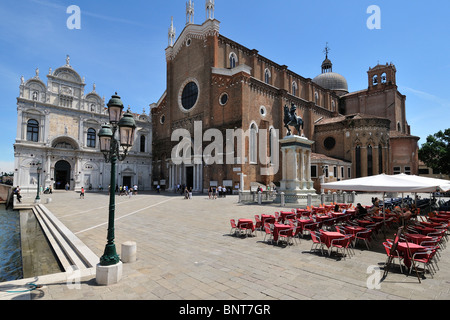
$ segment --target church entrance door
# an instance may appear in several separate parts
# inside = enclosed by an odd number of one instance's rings
[[[194,187],[193,184],[193,174],[194,168],[191,166],[187,167],[186,168],[186,185],[188,188],[189,189]]]
[[[55,175],[54,179],[55,183],[55,189],[65,189],[65,186],[68,182],[70,186],[70,175],[71,167],[70,165],[67,161],[63,160],[59,160],[55,165]]]

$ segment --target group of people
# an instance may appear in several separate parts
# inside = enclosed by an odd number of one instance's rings
[[[403,224],[410,219],[415,217],[418,215],[418,211],[414,202],[411,206],[407,205],[402,208],[399,206],[395,206],[393,210],[385,209],[386,212],[396,214],[397,217]],[[380,199],[376,198],[372,198],[372,206],[368,208],[361,205],[361,203],[357,203],[356,210],[356,217],[363,217],[367,215],[381,215]]]
[[[189,188],[185,187],[184,192],[184,198],[187,199],[192,199],[192,187],[188,189]]]
[[[120,196],[124,195],[127,196],[127,194],[130,198],[133,194],[136,195],[137,195],[138,191],[138,189],[137,185],[132,186],[134,187],[129,187],[125,185],[125,186],[120,185],[118,191]]]
[[[219,196],[219,198],[226,197],[226,195],[228,191],[226,187],[224,186],[220,186],[214,187],[216,186],[210,186],[208,193],[209,199],[217,199]]]

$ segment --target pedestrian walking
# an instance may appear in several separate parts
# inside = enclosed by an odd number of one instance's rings
[[[84,199],[84,196],[85,192],[84,187],[81,187],[80,198],[80,199]]]

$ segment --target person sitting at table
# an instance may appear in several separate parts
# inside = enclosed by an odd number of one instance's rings
[[[368,213],[366,208],[364,208],[359,202],[356,207],[356,217],[359,218],[364,216]]]
[[[340,212],[340,206],[337,204],[335,204],[334,208],[334,212]]]
[[[406,221],[410,219],[411,213],[409,210],[403,210],[398,206],[397,205],[394,209],[394,213],[397,215],[399,220],[402,224],[404,226]]]
[[[373,206],[368,209],[368,213],[370,213],[372,215],[376,215],[378,213],[379,209],[379,199],[377,198],[373,198],[372,201],[373,199],[372,203],[373,201]]]
[[[411,218],[412,218],[417,220],[418,212],[418,211],[415,204],[413,203],[411,206],[410,210],[411,214]]]

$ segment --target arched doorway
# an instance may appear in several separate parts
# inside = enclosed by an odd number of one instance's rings
[[[70,186],[70,176],[71,166],[68,162],[64,160],[61,160],[55,163],[55,175],[54,179],[55,183],[55,189],[64,189],[66,184],[69,183]]]

